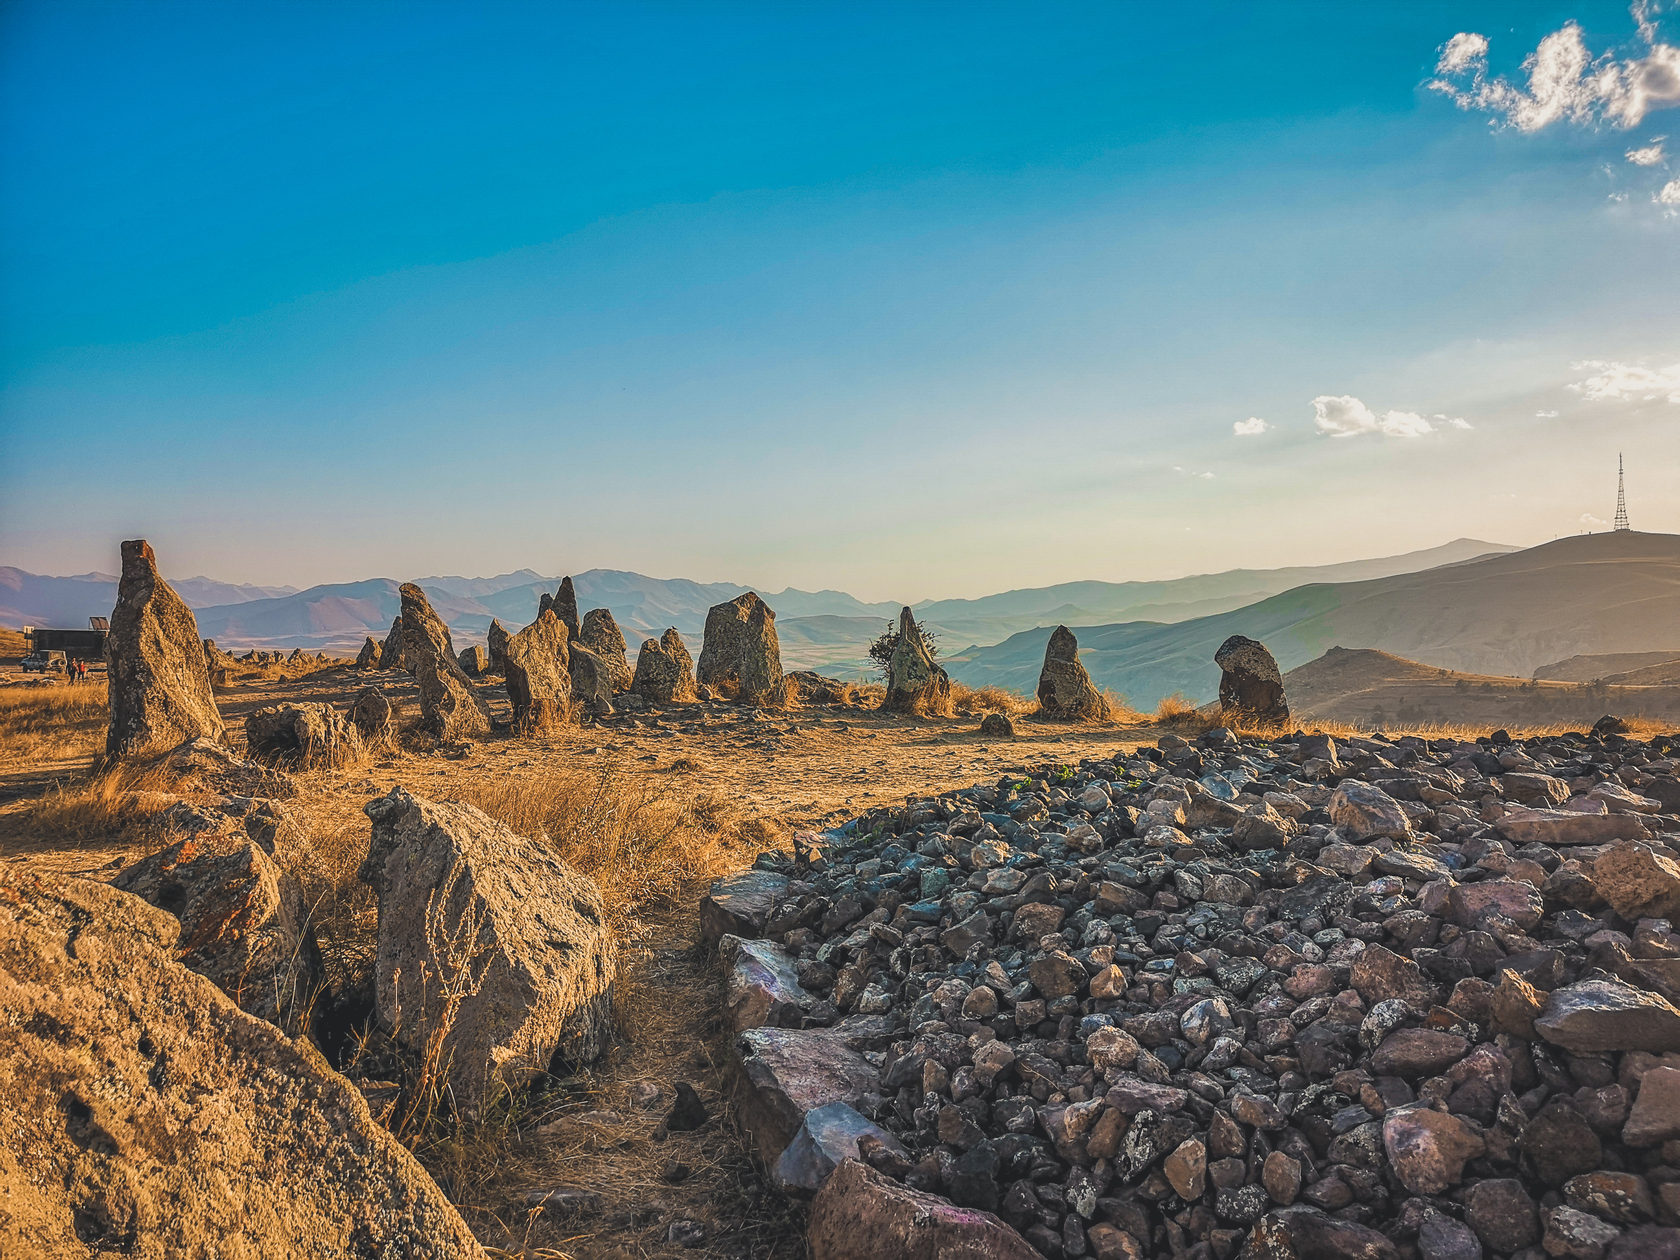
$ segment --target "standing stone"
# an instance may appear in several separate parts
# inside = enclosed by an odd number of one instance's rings
[[[371,847],[358,874],[378,895],[378,932],[374,973],[376,1018],[400,1043],[418,1052],[439,1036],[457,1104],[475,1114],[504,1090],[517,1089],[546,1071],[554,1058],[573,1065],[592,1061],[606,1049],[611,1036],[611,994],[617,951],[597,886],[540,844],[529,841],[470,805],[431,803],[397,789],[364,807],[373,823]]]
[[[500,670],[504,668],[506,645],[510,637],[508,633],[497,619],[493,619],[487,632],[487,647],[491,670]]]
[[[634,675],[630,688],[631,692],[652,703],[665,704],[692,699],[694,694],[692,660],[675,628],[668,628],[659,640],[650,639],[643,642],[639,652]]]
[[[390,1256],[414,1260],[483,1260],[484,1253],[454,1207],[411,1154],[377,1122],[353,1084],[331,1069],[312,1044],[241,1012],[216,986],[177,961],[182,925],[168,913],[100,882],[24,873],[14,867],[0,873],[0,1108],[0,1184],[7,1188],[0,1223],[0,1253],[15,1257],[128,1256],[210,1260],[214,1257]]]
[[[490,713],[456,660],[447,626],[436,616],[420,586],[410,583],[402,585],[402,643],[405,663],[418,684],[421,710],[420,728],[441,742],[488,733],[490,726]]]
[[[253,760],[295,769],[338,768],[358,762],[363,754],[363,743],[358,730],[349,717],[326,704],[307,702],[266,706],[248,714],[245,723],[247,754]]]
[[[224,725],[214,700],[204,650],[192,612],[157,571],[154,554],[146,540],[131,540],[121,544],[122,571],[107,642],[110,718],[106,747],[108,757],[132,757],[164,752],[194,738],[224,739]]]
[[[377,667],[380,656],[380,645],[369,635],[355,661],[355,668],[359,670],[369,670]]]
[[[607,666],[611,676],[613,692],[629,690],[632,682],[632,672],[627,659],[627,643],[610,610],[599,608],[591,610],[584,616],[578,638],[581,643],[596,654]]]
[[[561,581],[557,593],[552,601],[553,609],[567,630],[570,640],[576,643],[581,633],[578,604],[571,576],[564,576]]]
[[[1050,636],[1037,690],[1041,715],[1066,720],[1096,720],[1106,716],[1107,706],[1093,684],[1089,674],[1079,661],[1076,637],[1065,625],[1058,625]]]
[[[541,613],[536,622],[507,639],[503,653],[505,684],[513,710],[515,727],[522,733],[551,729],[564,721],[571,693],[567,631],[551,608]]]
[[[367,687],[359,693],[350,710],[350,719],[366,746],[370,748],[395,745],[398,739],[400,710],[378,687]]]
[[[581,714],[598,718],[613,714],[612,695],[612,677],[608,664],[592,651],[580,644],[572,644],[569,650],[568,665],[572,696]]]
[[[697,674],[698,682],[725,694],[732,692],[738,701],[752,704],[781,703],[784,679],[773,611],[755,593],[748,591],[735,599],[715,606],[708,611]]]
[[[1223,713],[1229,717],[1262,726],[1282,726],[1290,720],[1280,672],[1272,655],[1260,642],[1235,634],[1226,640],[1215,653],[1215,662],[1222,670],[1219,695]]]
[[[457,659],[464,672],[470,677],[477,678],[489,671],[489,654],[484,647],[475,645],[461,649]]]
[[[404,667],[403,656],[403,634],[401,617],[399,613],[393,620],[391,628],[381,646],[379,668],[384,671],[393,671]]]
[[[880,707],[885,711],[902,713],[941,714],[950,709],[951,684],[946,671],[935,662],[910,607],[901,610],[895,647],[888,664],[885,696]]]

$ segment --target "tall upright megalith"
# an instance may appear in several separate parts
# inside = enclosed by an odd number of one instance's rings
[[[1260,726],[1280,726],[1288,723],[1290,716],[1280,671],[1269,650],[1260,642],[1241,635],[1232,635],[1217,649],[1214,660],[1222,672],[1219,694],[1223,714],[1233,719]]]
[[[1065,625],[1058,625],[1050,636],[1037,690],[1041,714],[1046,717],[1067,720],[1097,720],[1106,715],[1107,706],[1078,657],[1077,639]]]
[[[111,757],[135,757],[164,752],[194,738],[224,739],[224,726],[213,696],[204,648],[192,612],[157,571],[155,555],[144,539],[121,543],[121,575],[107,640],[110,715],[106,751]]]
[[[776,703],[782,699],[784,674],[782,668],[774,613],[757,594],[749,591],[728,602],[713,606],[708,613],[697,674],[698,682],[748,703]]]
[[[887,668],[886,691],[881,708],[891,712],[928,714],[948,711],[951,692],[950,680],[945,670],[935,662],[929,645],[910,608],[906,606],[901,611],[895,643]]]
[[[401,587],[402,606],[400,615],[404,663],[418,684],[421,713],[420,728],[442,742],[489,732],[490,712],[458,662],[447,625],[436,615],[420,587],[409,582]]]

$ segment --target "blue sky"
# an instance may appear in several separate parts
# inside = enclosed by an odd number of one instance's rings
[[[1615,4],[1341,4],[1148,6],[948,6],[80,5],[0,6],[0,561],[51,573],[113,568],[119,538],[149,536],[169,571],[267,583],[599,567],[916,600],[1079,578],[1139,578],[1390,553],[1469,535],[1527,544],[1592,526],[1613,508],[1615,451],[1626,450],[1635,526],[1680,531],[1680,190],[1680,114],[1664,80],[1680,12]],[[1521,66],[1531,52],[1579,47],[1628,91],[1548,98]]]

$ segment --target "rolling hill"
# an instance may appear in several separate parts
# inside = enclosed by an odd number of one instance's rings
[[[1596,685],[1590,682],[1539,681],[1517,677],[1470,674],[1441,669],[1377,650],[1336,648],[1284,675],[1285,689],[1294,717],[1304,722],[1310,717],[1363,726],[1453,724],[1484,726],[1537,726],[1555,724],[1588,726],[1603,714],[1680,722],[1680,682],[1663,685]]]
[[[1536,680],[1572,682],[1586,682],[1604,680],[1654,666],[1661,666],[1680,659],[1680,646],[1666,650],[1588,655],[1579,655],[1538,667],[1532,675]],[[1676,628],[1674,638],[1680,642],[1680,628]]]
[[[1645,651],[1672,641],[1680,621],[1680,535],[1617,532],[1566,538],[1537,547],[1375,580],[1304,585],[1233,611],[1168,625],[1147,621],[1075,628],[1083,660],[1099,686],[1116,690],[1138,707],[1149,708],[1176,691],[1199,703],[1216,695],[1219,673],[1211,658],[1218,645],[1232,633],[1263,640],[1286,672],[1339,645],[1374,648],[1440,668],[1526,678],[1539,665],[1573,655]],[[994,647],[971,650],[946,659],[951,675],[971,685],[997,684],[1020,692],[1034,689],[1051,626],[1013,635]]]

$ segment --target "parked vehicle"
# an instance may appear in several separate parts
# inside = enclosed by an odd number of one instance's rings
[[[67,659],[64,651],[39,649],[22,658],[21,666],[24,672],[65,672],[67,668]]]

